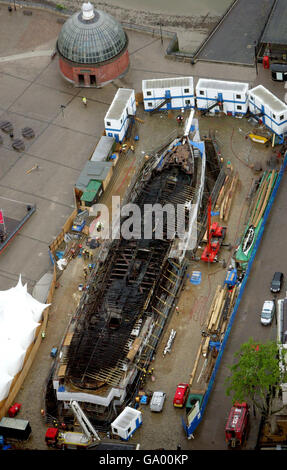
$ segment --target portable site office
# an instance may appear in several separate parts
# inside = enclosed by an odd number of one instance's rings
[[[81,172],[79,177],[75,185],[76,188],[84,192],[87,188],[91,180],[101,181],[103,190],[105,191],[113,174],[113,163],[108,161],[104,162],[98,161],[88,161],[85,165]]]
[[[135,94],[134,90],[130,89],[119,88],[114,98],[106,115],[104,120],[105,124],[105,132],[108,137],[114,137],[116,142],[122,142],[125,136],[129,126],[131,117],[136,115],[136,109]]]
[[[259,85],[249,91],[249,108],[252,113],[260,115],[260,118],[264,124],[276,134],[282,137],[287,131],[287,105],[280,100],[267,89],[261,85]]]
[[[128,440],[136,430],[142,423],[142,413],[138,410],[127,406],[113,422],[111,423],[112,433],[118,436],[123,440]]]
[[[3,417],[0,422],[0,433],[4,438],[11,439],[19,440],[23,441],[28,439],[31,433],[31,427],[29,421],[27,420],[17,418]]]
[[[142,87],[144,107],[145,111],[153,111],[156,109],[163,110],[187,108],[193,108],[195,103],[194,92],[193,77],[175,77],[177,78],[154,79],[142,81]]]
[[[210,113],[215,113],[222,111],[228,115],[243,115],[247,113],[248,107],[248,90],[249,86],[248,83],[234,82],[220,80],[206,79],[200,78],[196,86],[196,92],[197,108],[201,110],[209,110]],[[215,103],[222,102],[222,109]]]
[[[112,152],[115,140],[113,137],[106,136],[102,136],[99,141],[93,152],[93,153],[90,159],[92,161],[107,161]]]

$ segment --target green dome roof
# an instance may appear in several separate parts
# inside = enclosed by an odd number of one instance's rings
[[[126,47],[128,39],[120,24],[111,15],[99,10],[94,10],[93,6],[89,2],[83,4],[81,11],[74,14],[65,22],[58,37],[57,46],[59,53],[65,58],[73,62],[84,64],[93,64],[106,61],[116,56]]]

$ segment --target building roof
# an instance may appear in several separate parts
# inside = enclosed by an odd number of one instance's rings
[[[263,86],[259,85],[248,92],[250,94],[256,97],[261,100],[270,107],[270,109],[274,111],[275,112],[286,112],[287,110],[287,105],[276,97],[276,96]]]
[[[106,136],[102,136],[97,145],[92,155],[91,160],[92,161],[103,161],[108,157],[112,150],[115,140],[113,137]]]
[[[105,119],[111,119],[116,120],[120,119],[130,98],[134,92],[135,91],[131,89],[119,88],[115,96],[105,117]]]
[[[286,20],[287,14],[287,5],[286,0],[277,0],[274,8],[270,16],[263,34],[260,42],[263,43],[278,44],[287,45],[287,24]]]
[[[57,43],[57,47],[60,54],[65,58],[73,62],[84,64],[94,64],[106,61],[118,55],[126,46],[128,41],[127,37],[120,24],[110,15],[100,10],[95,10],[93,6],[89,2],[82,5],[82,10],[72,15],[64,24],[60,32]]]
[[[111,162],[88,161],[85,165],[76,183],[76,187],[81,190],[85,191],[91,180],[105,181],[111,170],[112,172],[113,163]]]
[[[148,80],[144,80],[142,81],[142,85],[143,89],[164,88],[168,88],[182,86],[191,86],[193,83],[193,77],[175,77],[175,78],[153,79]]]
[[[199,79],[196,88],[203,88],[219,90],[245,92],[248,90],[248,83],[236,82],[226,81],[222,80],[204,79]]]
[[[100,181],[95,180],[91,180],[88,185],[86,189],[81,197],[81,200],[87,202],[92,202],[97,194],[101,188],[102,184]]]

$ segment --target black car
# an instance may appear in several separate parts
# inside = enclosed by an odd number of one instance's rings
[[[287,64],[276,63],[272,63],[270,67],[272,80],[277,81],[286,81],[287,79]]]
[[[279,272],[275,272],[271,283],[270,289],[272,293],[276,293],[280,292],[282,286],[283,280],[283,273]]]

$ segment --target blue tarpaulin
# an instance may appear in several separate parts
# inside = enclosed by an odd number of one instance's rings
[[[199,149],[199,150],[202,156],[203,152],[204,154],[205,147],[203,142],[195,142],[191,140],[190,139],[190,144],[194,147],[198,149]]]
[[[199,271],[193,271],[190,278],[190,282],[195,285],[197,285],[201,283],[201,272]]]

